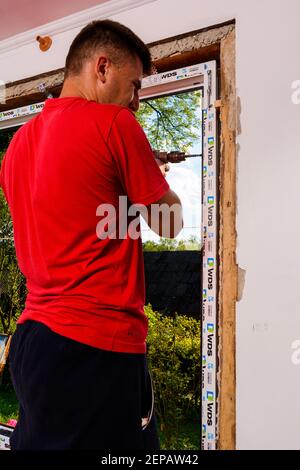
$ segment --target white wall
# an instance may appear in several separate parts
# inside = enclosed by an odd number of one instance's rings
[[[240,266],[246,270],[246,281],[243,298],[237,305],[237,444],[239,449],[300,449],[300,407],[298,401],[300,386],[300,366],[293,365],[291,343],[300,337],[300,252],[298,247],[300,238],[300,199],[298,195],[300,168],[299,150],[300,146],[300,106],[291,103],[291,82],[300,78],[299,56],[300,32],[298,22],[300,15],[300,0],[243,0],[211,0],[207,2],[203,0],[159,0],[113,17],[135,30],[146,42],[150,42],[236,18],[237,42],[237,90],[242,106],[241,121],[242,131],[238,139],[240,146],[238,158],[238,214],[237,219],[238,241],[237,259]],[[0,56],[0,79],[6,81],[18,79],[64,66],[64,57],[76,30],[54,36],[52,50],[42,55],[34,42],[15,51]]]

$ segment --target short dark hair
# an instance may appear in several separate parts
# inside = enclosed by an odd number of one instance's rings
[[[127,53],[138,56],[142,62],[144,74],[151,74],[151,57],[149,49],[139,37],[135,33],[125,26],[117,22],[110,20],[97,20],[88,24],[80,31],[71,44],[66,60],[65,71],[65,78],[70,75],[77,75],[81,72],[84,62],[91,57],[97,50],[101,46],[108,49],[116,57],[117,61],[121,61],[122,57]]]

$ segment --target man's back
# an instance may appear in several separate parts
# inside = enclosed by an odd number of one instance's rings
[[[83,98],[72,97],[47,100],[43,112],[21,128],[16,134],[5,156],[2,167],[2,184],[13,216],[15,245],[20,268],[27,280],[28,294],[25,309],[19,321],[21,323],[28,319],[40,321],[57,333],[99,348],[123,352],[144,352],[147,329],[147,320],[143,310],[145,291],[141,239],[123,238],[97,238],[96,227],[100,219],[95,212],[100,204],[111,204],[116,210],[117,219],[125,214],[119,214],[119,196],[128,195],[131,201],[146,204],[153,202],[165,193],[169,187],[152,157],[150,147],[142,131],[129,111],[122,107],[114,105],[101,105]]]
[[[10,440],[12,450],[159,450],[159,442],[154,410],[153,392],[147,364],[146,349],[147,319],[144,312],[144,274],[138,212],[141,208],[134,207],[130,218],[124,217],[133,204],[144,204],[147,213],[154,203],[162,204],[180,203],[178,196],[171,191],[155,160],[148,140],[132,113],[138,110],[142,77],[152,71],[150,50],[137,35],[123,24],[109,20],[98,20],[86,25],[73,40],[66,58],[64,80],[60,98],[47,99],[42,113],[24,126],[14,137],[4,158],[1,170],[1,182],[13,216],[15,244],[20,267],[27,278],[28,294],[25,309],[20,318],[10,346],[10,369],[12,381],[20,406],[18,421]],[[119,195],[125,204],[119,205]],[[77,403],[87,403],[84,408]]]

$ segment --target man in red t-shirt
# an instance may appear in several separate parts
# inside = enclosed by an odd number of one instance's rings
[[[159,449],[154,415],[147,416],[151,403],[151,384],[146,358],[147,319],[144,312],[145,292],[143,257],[138,212],[131,212],[134,205],[158,234],[165,235],[166,226],[173,238],[182,227],[181,203],[163,176],[164,167],[159,168],[146,136],[133,115],[139,106],[139,92],[142,76],[150,72],[151,60],[148,48],[132,31],[116,22],[106,20],[90,23],[74,39],[66,59],[65,80],[60,97],[46,100],[44,110],[20,129],[14,136],[4,158],[1,170],[1,184],[9,205],[13,221],[16,252],[20,268],[26,278],[28,291],[25,307],[12,340],[10,358],[12,380],[20,403],[19,419],[11,440],[11,449]],[[151,210],[155,202],[159,207],[177,205],[177,216],[161,223]]]

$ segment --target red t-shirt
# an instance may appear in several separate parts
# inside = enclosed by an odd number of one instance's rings
[[[97,225],[104,217],[96,214],[99,204],[110,204],[115,207],[117,216],[125,217],[119,209],[119,196],[128,196],[129,202],[147,205],[157,201],[167,192],[169,186],[155,161],[148,140],[133,114],[126,108],[115,105],[104,105],[78,97],[47,99],[43,111],[17,131],[10,144],[3,161],[1,171],[1,183],[10,208],[13,221],[15,246],[19,266],[26,278],[28,291],[25,308],[17,323],[22,323],[29,319],[44,323],[55,332],[83,343],[102,349],[122,352],[145,353],[148,322],[144,312],[145,294],[144,269],[141,238],[133,239],[123,233],[123,237],[100,239],[96,231]],[[128,217],[126,228],[135,217]]]

